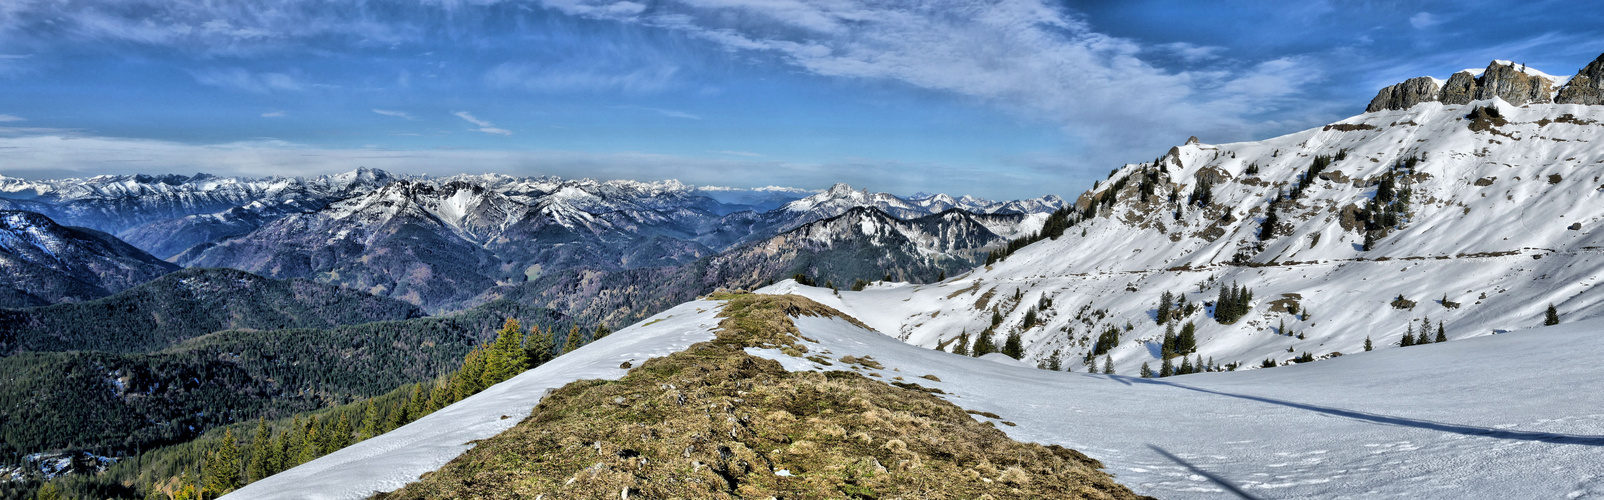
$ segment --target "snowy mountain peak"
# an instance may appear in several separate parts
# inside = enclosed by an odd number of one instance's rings
[[[1598,62],[1604,59],[1602,54],[1599,59],[1570,78],[1557,77],[1522,64],[1506,60],[1494,60],[1485,67],[1462,70],[1443,80],[1432,77],[1417,77],[1382,89],[1366,108],[1366,112],[1406,109],[1425,102],[1441,102],[1447,104],[1465,104],[1474,101],[1498,98],[1517,106],[1533,103],[1547,103],[1597,105],[1604,104],[1604,92],[1599,92],[1604,85],[1599,79],[1604,70]]]

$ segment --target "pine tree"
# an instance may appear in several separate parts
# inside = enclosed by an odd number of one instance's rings
[[[1265,241],[1273,238],[1276,228],[1279,223],[1278,217],[1275,209],[1277,204],[1273,201],[1269,206],[1267,214],[1258,234],[1258,240]]]
[[[1435,342],[1445,342],[1448,340],[1446,336],[1445,329],[1443,323],[1439,321]]]
[[[297,459],[297,465],[309,462],[323,455],[324,451],[322,448],[323,439],[318,419],[314,418],[309,418],[305,432],[302,436],[302,443],[300,447],[300,453]]]
[[[253,482],[265,478],[276,472],[276,465],[272,463],[274,452],[273,448],[271,431],[264,418],[259,418],[258,425],[253,435],[247,468],[246,481]]]
[[[208,455],[205,467],[205,473],[203,481],[205,490],[221,494],[237,489],[240,485],[240,469],[239,452],[236,440],[231,428],[225,434],[219,446]]]
[[[1111,375],[1115,374],[1115,368],[1110,355],[1105,357],[1102,374]]]
[[[993,309],[993,313],[990,326],[994,328],[1002,323],[1003,317],[997,309]]]
[[[1140,369],[1140,374],[1141,378],[1153,378],[1153,373],[1148,362],[1144,362]]]
[[[1017,331],[1009,334],[1002,349],[1002,353],[1016,359],[1023,359],[1023,351],[1021,334]]]
[[[1367,336],[1365,340],[1364,346],[1364,350],[1368,352],[1373,350],[1372,340]]]
[[[1415,341],[1413,327],[1411,322],[1406,332],[1400,341],[1400,347],[1405,347],[1414,345]]]
[[[1556,307],[1552,304],[1549,304],[1545,314],[1544,326],[1549,326],[1558,325],[1560,321]]]
[[[583,343],[581,329],[576,325],[572,326],[563,344],[563,353],[566,354],[580,348]]]
[[[1196,326],[1194,322],[1188,322],[1182,328],[1177,338],[1175,352],[1182,355],[1194,352],[1196,351],[1196,339],[1195,341]]]
[[[1183,356],[1182,359],[1182,363],[1177,372],[1177,374],[1188,374],[1193,373],[1194,368],[1190,358]]]
[[[1175,375],[1175,367],[1170,359],[1166,358],[1162,362],[1159,374],[1161,378]]]
[[[1160,302],[1158,305],[1156,313],[1156,322],[1159,324],[1164,324],[1168,321],[1168,317],[1170,314],[1173,297],[1170,292],[1164,291],[1161,295]]]
[[[1161,358],[1169,358],[1175,356],[1176,341],[1176,337],[1173,324],[1167,324],[1161,346]]]
[[[965,330],[954,343],[956,344],[953,348],[952,353],[967,356],[971,353],[968,346],[969,342],[969,336]]]
[[[554,340],[551,333],[542,333],[538,327],[532,327],[527,334],[527,339],[525,348],[526,358],[530,366],[537,366],[551,360],[554,346]]]
[[[979,357],[996,351],[996,347],[991,338],[991,332],[988,330],[980,333],[973,346],[971,354],[975,357]]]

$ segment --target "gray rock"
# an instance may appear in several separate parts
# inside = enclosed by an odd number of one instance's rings
[[[1561,104],[1574,104],[1597,105],[1604,104],[1604,54],[1601,55],[1582,69],[1565,85],[1561,88],[1555,102]]]
[[[1466,104],[1475,99],[1475,95],[1477,87],[1477,79],[1469,72],[1462,71],[1452,75],[1441,90],[1437,100],[1445,104]]]
[[[1438,85],[1431,77],[1417,77],[1382,89],[1366,108],[1366,112],[1407,109],[1422,102],[1437,101],[1440,89]]]
[[[1551,103],[1552,84],[1548,79],[1523,73],[1514,64],[1504,65],[1495,62],[1489,65],[1477,82],[1475,99],[1480,100],[1498,97],[1511,104],[1518,106],[1530,103]]]

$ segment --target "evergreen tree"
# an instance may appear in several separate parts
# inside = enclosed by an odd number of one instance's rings
[[[1400,341],[1400,347],[1405,347],[1414,345],[1415,341],[1413,327],[1411,322],[1406,332]]]
[[[1167,324],[1161,346],[1161,357],[1166,359],[1174,356],[1176,347],[1176,337],[1173,324]]]
[[[203,481],[205,490],[219,494],[225,493],[240,487],[240,469],[239,452],[236,439],[231,429],[225,431],[225,435],[218,447],[209,454],[205,466],[205,473]]]
[[[1021,328],[1027,330],[1036,325],[1037,319],[1037,313],[1035,307],[1031,307],[1027,312],[1024,318]]]
[[[952,349],[953,354],[968,356],[971,353],[968,347],[969,341],[969,337],[966,331],[964,331],[955,342],[956,345]]]
[[[1173,301],[1173,297],[1170,292],[1164,291],[1161,295],[1160,301],[1157,308],[1156,315],[1156,322],[1159,324],[1165,324],[1168,320],[1171,310],[1171,304]]]
[[[1367,336],[1365,340],[1364,346],[1364,350],[1368,352],[1373,350],[1372,340]]]
[[[1103,366],[1103,374],[1111,375],[1115,374],[1115,368],[1110,355],[1105,357],[1105,360]]]
[[[246,481],[253,482],[267,477],[278,471],[276,465],[272,463],[274,452],[273,448],[271,431],[266,422],[265,418],[259,418],[258,425],[253,435],[247,468]]]
[[[1439,321],[1435,342],[1445,342],[1449,339],[1447,339],[1443,322]]]
[[[1192,363],[1190,358],[1182,356],[1182,363],[1178,370],[1177,369],[1177,374],[1188,374],[1193,373],[1194,367]]]
[[[1021,334],[1017,331],[1009,334],[1005,342],[1002,353],[1016,359],[1023,359],[1023,351]]]
[[[592,341],[601,339],[613,333],[606,325],[604,322],[597,325],[597,326],[592,336]]]
[[[1267,215],[1258,234],[1258,239],[1262,241],[1273,239],[1276,227],[1279,223],[1278,217],[1275,209],[1277,204],[1273,202],[1269,204]]]
[[[580,348],[583,342],[582,333],[578,326],[574,325],[570,330],[563,344],[563,353],[566,354]]]
[[[996,351],[996,347],[991,338],[991,330],[979,332],[978,337],[973,346],[971,354],[975,357],[979,357]]]
[[[1153,378],[1153,373],[1148,362],[1144,362],[1140,369],[1140,374],[1141,378]]]
[[[527,334],[527,339],[525,349],[525,357],[530,366],[537,366],[551,360],[554,346],[554,340],[551,333],[542,333],[538,327],[532,327]]]
[[[63,494],[54,482],[44,482],[35,493],[34,500],[67,500],[67,496]]]
[[[315,418],[309,418],[305,432],[302,436],[302,443],[299,449],[300,453],[297,459],[297,465],[309,462],[323,455],[324,451],[322,445],[323,440],[321,435],[320,422]]]
[[[1544,326],[1549,326],[1558,325],[1560,321],[1556,307],[1552,304],[1549,304],[1545,313]]]
[[[993,313],[990,326],[994,328],[1002,323],[1003,317],[997,309],[993,309]]]
[[[1170,359],[1166,358],[1162,362],[1159,374],[1159,377],[1167,377],[1175,375],[1175,368]]]
[[[1177,338],[1176,343],[1175,353],[1183,355],[1196,351],[1196,339],[1195,341],[1196,326],[1194,322],[1187,322],[1182,328]]]

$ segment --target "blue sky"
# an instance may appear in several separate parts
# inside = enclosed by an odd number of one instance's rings
[[[650,180],[675,178],[694,184],[744,187],[779,185],[818,189],[836,182],[904,194],[921,191],[1009,198],[1077,194],[1119,163],[1149,160],[1193,134],[1208,142],[1254,140],[1316,126],[1360,112],[1379,87],[1413,76],[1448,74],[1498,58],[1515,60],[1555,75],[1569,75],[1604,51],[1604,11],[1570,2],[1076,2],[948,0],[855,2],[843,0],[444,0],[387,2],[274,0],[154,1],[14,0],[0,6],[0,175],[38,178],[114,173],[320,174],[367,166],[402,172],[440,174],[484,172]]]

